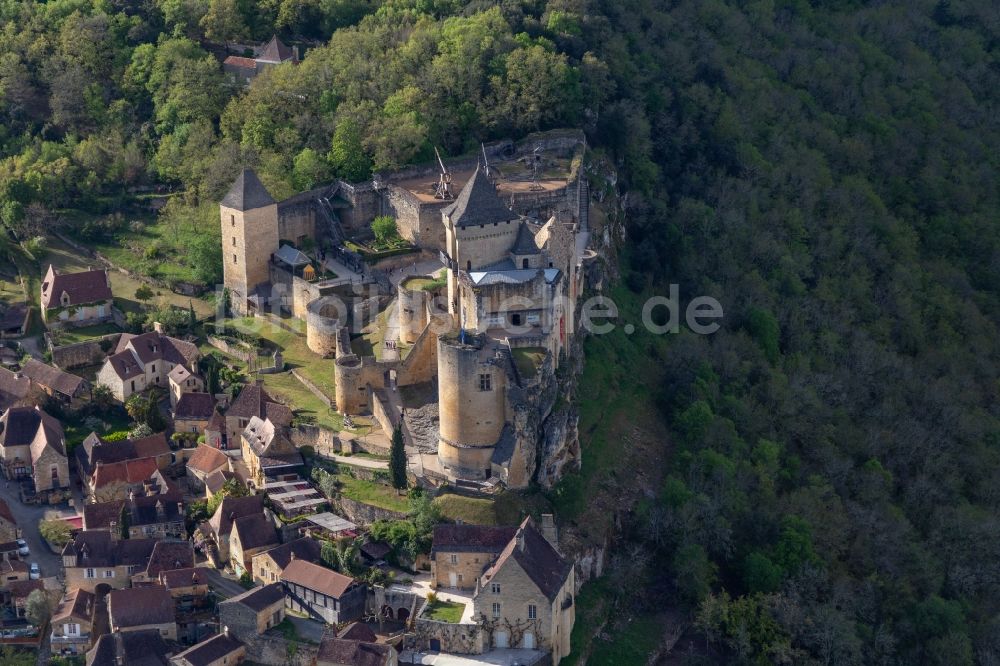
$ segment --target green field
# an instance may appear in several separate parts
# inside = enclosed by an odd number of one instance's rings
[[[409,509],[408,499],[405,494],[401,494],[388,485],[372,481],[359,479],[343,474],[339,474],[336,479],[342,484],[340,491],[343,496],[353,500],[385,509],[405,514]]]
[[[451,521],[460,520],[465,523],[483,525],[494,525],[498,524],[496,507],[493,499],[465,497],[460,495],[447,493],[434,498],[433,503],[441,513],[442,517]]]
[[[57,345],[67,345],[90,340],[114,333],[120,333],[122,330],[113,324],[107,323],[84,327],[60,329],[51,333]]]

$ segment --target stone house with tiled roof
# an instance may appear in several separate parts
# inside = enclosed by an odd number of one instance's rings
[[[168,656],[174,649],[163,638],[159,630],[142,630],[138,631],[118,632],[101,636],[86,657],[86,666],[122,666],[135,664],[143,666],[168,666]]]
[[[61,370],[34,359],[30,359],[23,364],[21,372],[30,380],[33,386],[37,387],[40,391],[66,405],[76,406],[89,395],[90,384],[81,377]]]
[[[50,263],[41,285],[41,309],[43,320],[50,325],[57,324],[72,326],[86,326],[113,321],[113,296],[106,270],[95,270],[58,274]]]
[[[256,587],[222,602],[218,606],[220,625],[229,627],[231,634],[241,641],[250,641],[281,622],[285,616],[285,593],[281,583],[274,583],[260,587]]]
[[[11,407],[30,407],[37,403],[33,394],[31,380],[22,371],[12,371],[0,366],[0,412],[4,411]]]
[[[197,491],[204,489],[206,479],[214,473],[229,470],[229,458],[219,450],[205,444],[199,444],[187,461],[186,470],[186,475],[190,485]]]
[[[229,629],[223,628],[223,632],[210,637],[174,656],[170,660],[171,666],[232,666],[242,661],[246,654],[246,647],[230,635]]]
[[[204,380],[199,376],[183,365],[176,365],[168,374],[168,381],[171,409],[175,407],[182,394],[190,392],[203,392],[205,387]]]
[[[283,473],[292,473],[304,463],[301,455],[280,427],[276,426],[271,420],[253,416],[241,435],[241,445],[242,459],[249,471],[251,480],[257,488],[263,488],[267,477]]]
[[[48,493],[69,488],[69,473],[65,450],[65,436],[60,422],[37,407],[31,408],[27,407],[9,408],[0,418],[0,455],[4,477],[11,479],[32,478],[37,493]]]
[[[245,385],[237,397],[225,412],[226,431],[225,435],[227,444],[226,448],[241,448],[241,435],[253,417],[263,420],[269,420],[276,428],[283,429],[290,425],[292,418],[291,410],[286,406],[276,401],[266,392],[261,381],[257,380]]]
[[[241,517],[256,514],[264,514],[264,496],[256,495],[246,497],[225,497],[209,520],[201,524],[195,536],[196,545],[201,544],[214,554],[217,564],[223,566],[230,561],[230,536],[235,520]]]
[[[62,550],[62,558],[67,590],[76,587],[94,592],[98,585],[105,584],[114,589],[121,589],[129,586],[134,573],[145,571],[157,541],[153,539],[142,539],[113,540],[108,530],[87,530],[77,533],[74,537]]]
[[[174,431],[178,433],[190,433],[194,435],[201,434],[216,412],[216,400],[211,394],[200,392],[188,392],[182,394],[173,408]]]
[[[182,493],[176,491],[152,495],[137,495],[133,493],[128,499],[85,504],[83,508],[83,526],[85,530],[109,530],[112,539],[121,539],[124,521],[130,539],[143,537],[161,539],[185,537],[185,513]]]
[[[6,558],[0,561],[0,590],[5,590],[10,583],[30,579],[29,563],[16,559]],[[15,553],[18,547],[16,542],[11,542]]]
[[[320,560],[320,544],[314,539],[310,537],[301,537],[252,556],[252,574],[255,581],[264,584],[278,582],[282,572],[294,558],[313,562]]]
[[[108,386],[116,399],[124,403],[131,395],[156,387],[169,390],[169,374],[178,364],[193,372],[200,354],[197,345],[153,331],[138,335],[122,334],[114,353],[108,357],[97,375],[97,383]]]
[[[114,590],[108,594],[108,611],[111,632],[125,632],[149,630],[157,630],[165,640],[177,640],[177,627],[174,615],[174,602],[166,588],[158,584],[153,585]]]
[[[52,652],[58,654],[81,655],[90,649],[98,637],[95,631],[95,623],[97,612],[97,601],[94,594],[86,590],[74,588],[67,591],[53,611],[50,623],[51,628],[50,641]]]
[[[21,531],[18,526],[16,518],[13,514],[6,500],[0,499],[0,542],[7,542],[15,540],[21,536]]]
[[[293,557],[281,574],[281,581],[285,588],[286,604],[289,609],[306,614],[329,624],[337,624],[358,619],[363,615],[367,592],[364,583],[311,562]]]
[[[88,494],[93,501],[100,502],[105,502],[119,499],[124,500],[132,493],[147,494],[156,484],[154,478],[160,471],[155,459],[150,457],[106,464],[98,464],[95,468],[93,473],[87,481]]]
[[[456,525],[442,524],[434,527],[431,555],[431,577],[432,585],[439,587],[471,590],[487,565],[501,553],[516,533],[517,528],[510,526],[489,526],[465,524]]]
[[[274,524],[268,516],[262,513],[255,513],[237,518],[233,521],[233,527],[230,533],[229,558],[234,571],[239,575],[251,570],[253,557],[258,554],[280,544]]]
[[[285,62],[298,63],[298,54],[295,48],[287,46],[275,35],[267,44],[257,49],[253,57],[230,55],[223,61],[223,70],[230,84],[242,86],[249,85],[250,81],[265,69]]]
[[[75,451],[79,473],[84,477],[90,477],[98,464],[108,464],[147,458],[154,458],[158,469],[165,469],[172,463],[173,457],[171,449],[164,432],[137,439],[129,439],[113,442],[107,442],[92,432]]]

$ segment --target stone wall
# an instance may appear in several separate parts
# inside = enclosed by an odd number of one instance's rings
[[[342,496],[330,501],[334,512],[344,516],[360,526],[367,526],[378,520],[395,520],[404,518],[405,514],[362,503]]]
[[[99,339],[51,348],[52,358],[52,363],[55,367],[65,370],[90,365],[95,365],[103,362],[105,358],[116,346],[121,334],[110,334]],[[108,353],[103,349],[100,342],[107,341],[104,346],[108,348]]]
[[[432,647],[431,640],[438,641],[440,645],[432,645],[442,652],[461,654],[482,654],[485,648],[484,633],[480,626],[473,624],[456,624],[437,621],[422,617],[418,617],[414,624],[414,632],[412,638],[414,649],[422,651],[430,651]]]

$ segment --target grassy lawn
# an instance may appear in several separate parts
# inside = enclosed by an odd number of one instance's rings
[[[410,290],[416,290],[421,289],[425,291],[432,291],[436,289],[447,285],[447,277],[437,277],[415,276],[407,278],[403,281],[403,286]]]
[[[84,256],[57,238],[51,236],[48,240],[47,252],[39,262],[38,278],[45,271],[50,263],[60,272],[70,272],[86,270],[98,266],[96,261]],[[125,311],[140,311],[144,307],[135,297],[135,291],[146,283],[114,270],[108,272],[117,307]],[[169,305],[186,309],[190,303],[199,317],[208,317],[215,313],[215,306],[202,298],[193,298],[174,293],[167,289],[153,287],[154,296],[149,305]],[[101,248],[89,243],[81,243],[88,247]],[[114,260],[110,255],[105,255]]]
[[[264,319],[254,318],[228,319],[225,323],[245,332],[257,334],[282,350],[283,359],[287,365],[295,369],[315,385],[331,400],[335,399],[334,359],[323,359],[308,348],[303,328],[301,334],[287,330]],[[291,318],[283,318],[281,323],[293,327],[303,327],[302,322]],[[293,376],[289,379],[296,381]],[[300,386],[302,390],[309,391]]]
[[[433,504],[439,509],[443,517],[452,521],[460,520],[465,523],[483,525],[498,525],[494,500],[487,498],[472,498],[450,493],[440,495],[433,500]]]
[[[66,345],[102,337],[102,336],[115,333],[120,333],[121,329],[110,323],[105,323],[92,326],[62,329],[54,334],[58,345]]]
[[[527,378],[534,377],[537,372],[539,367],[544,360],[546,353],[546,349],[539,347],[512,348],[512,354],[519,373],[522,377]]]
[[[73,418],[67,418],[62,421],[64,429],[68,455],[72,452],[73,448],[81,443],[90,433],[96,431],[100,435],[105,435],[117,431],[130,429],[131,421],[123,407],[115,406],[104,412],[98,417],[101,423],[96,429],[88,425],[84,421]]]
[[[353,338],[351,342],[352,351],[359,356],[373,356],[377,359],[381,359],[384,351],[384,344],[389,322],[389,318],[396,308],[396,301],[392,300],[388,306],[381,312],[363,329],[361,335]],[[401,358],[405,358],[408,347],[400,342],[397,346]]]
[[[460,603],[439,600],[428,604],[423,614],[425,617],[436,621],[456,624],[460,622],[464,611],[465,605]]]
[[[336,431],[343,430],[343,417],[334,410],[330,409],[316,396],[304,386],[289,372],[279,373],[259,376],[263,381],[265,387],[271,395],[292,407],[297,414],[306,414],[314,417],[317,425]]]
[[[388,485],[366,480],[359,479],[343,474],[338,474],[337,479],[342,485],[340,491],[347,498],[396,512],[405,513],[409,510],[408,500],[405,494],[401,495],[393,488]]]

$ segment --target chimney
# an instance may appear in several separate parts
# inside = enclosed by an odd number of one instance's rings
[[[294,551],[291,551],[290,554],[290,560],[293,561],[296,559],[296,555]]]
[[[543,513],[541,516],[541,532],[543,537],[558,551],[558,530],[555,524],[553,514],[549,513]]]
[[[229,629],[227,625],[224,625],[223,628],[223,635],[228,638],[229,636]]]
[[[164,332],[163,326],[161,322],[154,322],[153,325],[154,331],[159,334],[162,335]],[[154,350],[155,352],[155,348],[154,346]]]
[[[523,552],[525,547],[525,543],[524,534],[523,528],[519,528],[516,533],[515,537],[517,542],[517,547],[519,551]]]

